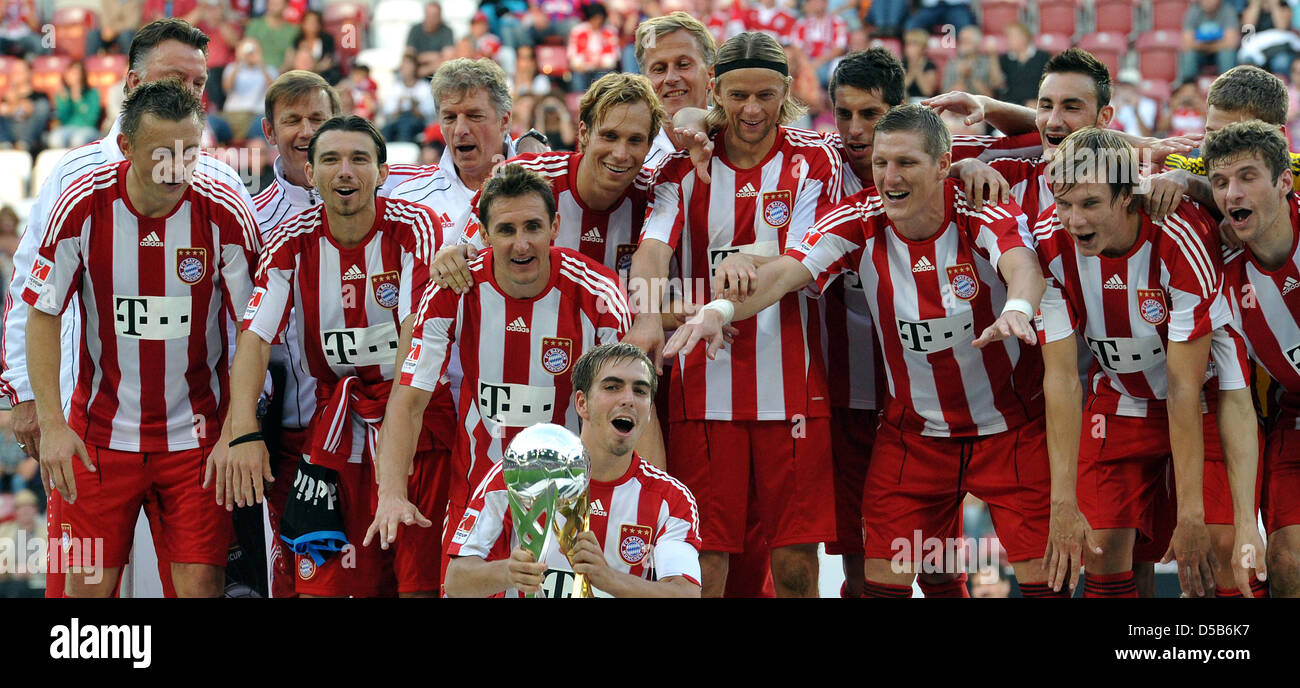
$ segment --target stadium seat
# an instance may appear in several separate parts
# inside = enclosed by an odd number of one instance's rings
[[[1051,55],[1054,55],[1070,48],[1072,44],[1070,36],[1064,34],[1050,33],[1044,33],[1037,36],[1035,40],[1035,48]]]
[[[1170,82],[1158,79],[1144,78],[1141,82],[1139,87],[1141,95],[1153,99],[1162,106],[1167,103],[1171,96],[1172,88]]]
[[[0,205],[12,205],[20,201],[27,196],[28,183],[31,175],[33,162],[30,154],[26,151],[14,150],[0,150],[0,170],[5,171],[0,176]]]
[[[63,87],[63,74],[74,59],[65,55],[45,55],[33,57],[31,61],[31,75],[33,89],[44,94],[53,101],[55,97]]]
[[[86,40],[88,32],[97,25],[97,13],[93,10],[85,7],[65,6],[55,10],[52,19],[55,33],[54,50],[55,54],[67,56],[75,60],[81,60],[86,56],[87,48]]]
[[[1144,78],[1172,82],[1178,78],[1178,59],[1182,44],[1181,34],[1173,31],[1154,31],[1142,35],[1138,40],[1136,46],[1138,52],[1139,70]]]
[[[1079,43],[1079,47],[1091,53],[1107,66],[1113,78],[1119,71],[1122,60],[1128,50],[1128,41],[1126,36],[1118,34],[1104,33],[1093,33],[1085,36]]]
[[[947,40],[947,36],[930,36],[926,51],[926,55],[935,65],[942,79],[947,61],[956,55],[957,51],[955,44],[949,45],[951,41]]]
[[[985,34],[1001,33],[1008,25],[1021,21],[1020,14],[1022,3],[1014,0],[986,0],[980,6],[980,25]]]
[[[4,92],[9,86],[10,76],[11,70],[15,68],[19,58],[8,56],[0,56],[0,93]]]
[[[125,78],[128,69],[127,56],[119,54],[89,56],[85,61],[85,68],[88,85],[99,92],[101,97],[101,105],[107,106],[109,91]]]
[[[415,143],[395,141],[387,144],[387,161],[389,165],[400,164],[418,164],[420,157],[420,146]]]
[[[902,44],[899,39],[890,37],[880,37],[872,39],[869,47],[883,47],[896,57],[902,58]]]
[[[985,51],[995,56],[1004,54],[1009,51],[1007,38],[1001,33],[995,34],[986,34],[983,39],[984,46],[983,47]]]
[[[23,200],[26,195],[26,188],[24,184],[24,180],[16,176],[7,175],[0,175],[0,207],[7,206],[11,206]]]
[[[1152,0],[1152,31],[1166,30],[1171,31],[1181,31],[1184,17],[1191,0]]]
[[[1073,37],[1076,30],[1077,6],[1075,0],[1042,0],[1038,5],[1038,26],[1039,38],[1052,34],[1063,35],[1068,39]]]
[[[551,77],[561,77],[569,73],[569,65],[567,57],[567,51],[564,46],[538,45],[535,49],[536,61],[540,72]]]
[[[323,17],[325,30],[334,37],[340,61],[346,69],[350,69],[351,62],[364,46],[369,17],[369,6],[363,2],[335,2],[324,6]]]
[[[1135,4],[1134,0],[1096,0],[1094,12],[1095,19],[1093,31],[1097,33],[1113,33],[1122,35],[1126,37],[1132,33],[1134,26],[1134,16]]]
[[[58,162],[70,149],[60,148],[52,148],[42,151],[36,158],[31,178],[30,195],[34,197],[38,194],[40,188]]]

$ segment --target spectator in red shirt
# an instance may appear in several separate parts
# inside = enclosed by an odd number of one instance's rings
[[[785,8],[778,6],[776,0],[758,0],[757,6],[751,7],[744,11],[743,18],[745,29],[749,31],[760,31],[772,35],[783,45],[790,44],[796,21],[795,15]]]
[[[568,45],[568,56],[572,77],[572,90],[579,93],[585,92],[591,83],[617,68],[620,45],[617,32],[607,24],[607,11],[602,2],[592,2],[582,6],[584,21],[573,28]]]
[[[827,0],[807,0],[804,4],[804,17],[796,22],[793,34],[795,44],[801,48],[815,71],[822,86],[828,85],[831,69],[835,59],[845,54],[848,46],[848,25],[841,17],[827,14]]]
[[[33,0],[3,0],[0,4],[0,54],[22,56],[47,52],[42,48],[40,31],[41,19]]]
[[[472,57],[476,59],[485,57],[491,59],[496,60],[502,44],[502,40],[490,32],[488,18],[485,12],[480,11],[475,14],[470,26],[470,37],[472,44],[473,53]]]
[[[145,24],[158,19],[173,17],[182,19],[194,25],[198,12],[199,0],[145,0],[142,13]]]

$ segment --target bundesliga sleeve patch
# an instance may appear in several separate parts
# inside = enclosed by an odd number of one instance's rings
[[[479,510],[470,509],[466,511],[453,536],[452,542],[456,544],[463,544],[467,542],[479,515]]]
[[[243,315],[243,320],[248,321],[254,319],[260,307],[262,301],[266,293],[266,289],[262,287],[256,287],[253,293]]]
[[[803,238],[798,246],[798,250],[805,255],[811,253],[813,249],[822,238],[824,233],[818,231],[810,230]]]
[[[25,284],[26,289],[37,296],[35,305],[43,309],[52,309],[57,308],[57,301],[54,296],[53,285],[46,283],[53,271],[54,263],[37,256]]]
[[[413,338],[411,342],[411,347],[409,352],[402,365],[402,374],[415,374],[419,361],[422,345],[421,340],[417,338]]]

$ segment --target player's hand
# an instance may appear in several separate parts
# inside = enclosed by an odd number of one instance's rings
[[[41,455],[39,451],[41,435],[36,413],[36,406],[34,400],[20,402],[12,407],[11,416],[12,429],[18,442],[27,455],[39,460]]]
[[[645,351],[656,367],[656,374],[662,374],[664,351],[664,331],[661,318],[657,313],[640,313],[635,318],[632,326],[620,341],[630,343]]]
[[[1203,519],[1196,521],[1186,521],[1179,519],[1172,536],[1169,548],[1162,559],[1161,563],[1177,560],[1180,585],[1184,594],[1191,597],[1205,597],[1207,592],[1214,590],[1215,580],[1214,572],[1218,565],[1212,549],[1209,531]]]
[[[720,298],[724,298],[737,302],[743,302],[747,296],[753,294],[756,290],[757,267],[752,256],[742,253],[733,253],[720,262],[715,271],[712,284],[713,292]]]
[[[377,534],[381,548],[386,550],[395,541],[400,525],[410,526],[415,525],[426,528],[431,527],[432,521],[422,515],[416,506],[403,496],[381,494],[376,509],[375,517],[364,536],[362,546],[368,546]]]
[[[1148,147],[1152,154],[1154,164],[1161,164],[1167,156],[1175,154],[1185,155],[1200,146],[1204,135],[1198,133],[1181,136],[1174,136],[1162,139],[1154,139]]]
[[[77,496],[76,483],[74,473],[73,456],[79,457],[86,469],[96,473],[96,468],[89,458],[82,439],[65,423],[54,425],[41,427],[40,431],[45,443],[45,449],[40,460],[42,475],[45,476],[46,487],[52,491],[56,491],[70,504],[75,503]]]
[[[269,453],[263,441],[259,440],[240,443],[233,447],[228,448],[228,467],[229,475],[226,482],[227,498],[226,508],[231,511],[234,506],[249,506],[262,503],[264,496],[264,482],[274,482]],[[233,507],[230,501],[229,496],[233,496]]]
[[[972,158],[953,164],[964,187],[965,194],[972,208],[978,209],[985,204],[1009,203],[1011,199],[1010,185],[1004,177],[987,163]]]
[[[1253,598],[1254,594],[1250,586],[1251,571],[1254,570],[1259,581],[1267,581],[1266,548],[1255,522],[1235,528],[1231,568],[1236,585],[1244,597]]]
[[[1219,225],[1220,235],[1223,244],[1233,250],[1241,249],[1242,243],[1235,230],[1231,226],[1229,218],[1225,216]]]
[[[209,452],[206,460],[203,481],[201,486],[204,491],[215,485],[215,503],[220,506],[230,504],[228,492],[230,481],[230,467],[229,442],[232,438],[228,422],[217,442]],[[234,506],[227,506],[227,511],[232,511]]]
[[[573,565],[574,572],[585,576],[592,586],[606,590],[613,587],[610,583],[614,572],[608,565],[594,533],[589,531],[578,534],[569,557]]]
[[[982,103],[973,95],[960,91],[950,91],[921,101],[921,104],[934,110],[936,114],[942,114],[947,111],[965,117],[964,122],[969,126],[984,121],[985,111]]]
[[[708,137],[706,133],[687,128],[674,128],[674,137],[689,154],[695,168],[696,176],[701,183],[708,184],[712,182],[709,172],[714,148],[714,142]]]
[[[1038,343],[1036,331],[1031,320],[1020,311],[1009,310],[1004,313],[973,342],[974,348],[982,348],[991,343],[1014,337],[1026,344],[1034,345]]]
[[[1049,538],[1043,560],[1048,579],[1047,583],[1055,591],[1059,592],[1063,583],[1067,582],[1071,593],[1076,589],[1084,564],[1085,550],[1095,555],[1101,554],[1102,550],[1094,539],[1092,530],[1076,503],[1064,504],[1052,503],[1049,525]]]
[[[515,143],[517,153],[519,154],[548,152],[550,149],[548,145],[543,143],[535,137],[530,136],[517,140]]]
[[[1182,176],[1183,170],[1170,170],[1159,174],[1154,175],[1148,179],[1148,191],[1142,197],[1143,209],[1154,218],[1161,218],[1175,211],[1181,202],[1183,195],[1188,191],[1188,183]]]
[[[478,253],[477,249],[470,244],[444,246],[436,253],[430,268],[430,277],[440,288],[449,289],[458,294],[466,294],[473,285],[473,278],[468,265],[468,261],[473,259]]]
[[[537,563],[532,553],[520,547],[516,547],[511,553],[507,567],[507,578],[509,586],[528,594],[535,594],[540,592],[547,568],[544,563]]]
[[[706,355],[709,360],[713,360],[720,349],[724,348],[724,335],[721,314],[711,308],[701,311],[676,330],[662,352],[666,358],[680,355],[687,356],[702,339],[707,344]]]

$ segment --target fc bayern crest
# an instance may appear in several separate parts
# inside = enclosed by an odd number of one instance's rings
[[[643,562],[650,550],[650,542],[653,532],[652,527],[633,524],[622,524],[620,528],[619,549],[620,558],[630,566],[635,566]]]
[[[183,282],[190,285],[196,284],[204,278],[207,268],[207,248],[181,248],[176,250],[176,270],[178,278]]]
[[[1158,289],[1138,289],[1137,296],[1139,312],[1143,320],[1153,325],[1159,325],[1165,322],[1168,314],[1164,292]]]
[[[297,565],[299,579],[306,581],[312,580],[317,570],[315,563],[310,556],[299,555]]]
[[[637,248],[637,244],[619,244],[616,250],[616,258],[615,271],[620,275],[626,271],[630,270],[633,255],[635,254]]]
[[[567,338],[543,338],[542,345],[541,361],[544,369],[552,375],[560,375],[569,369],[572,358],[572,340]]]
[[[979,282],[974,267],[968,263],[960,263],[946,268],[953,294],[958,298],[969,301],[977,295],[979,290]]]
[[[774,228],[781,228],[787,225],[790,219],[791,211],[791,193],[788,189],[778,191],[766,192],[762,194],[761,201],[762,212],[764,220],[768,225]]]
[[[383,308],[392,309],[398,305],[399,297],[400,274],[395,271],[388,271],[371,277],[373,295],[377,303]]]

